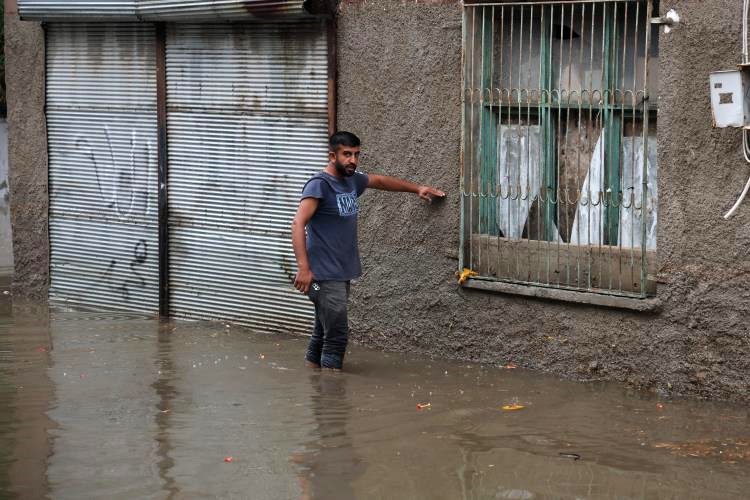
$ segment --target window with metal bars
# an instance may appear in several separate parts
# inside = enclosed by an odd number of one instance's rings
[[[658,29],[649,22],[658,7],[653,0],[582,0],[578,1],[464,2],[463,41],[464,70],[461,193],[462,199],[460,265],[478,273],[477,279],[503,281],[644,298],[655,293],[657,202],[657,167],[656,144]]]

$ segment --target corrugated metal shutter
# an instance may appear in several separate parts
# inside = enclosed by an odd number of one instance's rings
[[[308,332],[314,314],[309,301],[292,287],[296,267],[290,241],[290,226],[305,179],[325,165],[327,154],[327,41],[323,22],[318,21],[242,25],[174,25],[169,28],[167,40],[170,240],[170,294],[172,314],[179,316],[230,319],[261,330]]]
[[[238,20],[256,17],[283,16],[305,16],[304,0],[121,0],[18,0],[19,15],[25,20],[85,20],[102,19],[122,21],[183,21],[214,20]]]
[[[148,312],[158,311],[156,82],[155,77],[154,28],[141,24],[49,24],[47,30],[47,108],[50,196],[51,298],[77,304],[96,305]]]
[[[230,20],[245,19],[255,17],[301,16],[306,14],[304,8],[305,0],[194,0],[188,3],[183,0],[139,0],[138,5],[138,14],[145,20],[194,21],[205,19],[223,19]]]
[[[134,21],[138,20],[136,13],[136,0],[101,0],[97,1],[81,0],[17,0],[19,16],[24,20],[67,20],[87,18],[92,19],[107,19],[123,21]]]

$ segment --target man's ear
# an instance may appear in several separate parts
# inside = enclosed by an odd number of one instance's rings
[[[335,153],[334,151],[329,150],[328,157],[329,161],[335,161],[336,158]]]

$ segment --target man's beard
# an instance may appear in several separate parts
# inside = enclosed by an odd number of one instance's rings
[[[353,176],[356,171],[356,167],[351,170],[353,171],[349,172],[348,173],[346,166],[340,162],[336,161],[335,164],[335,168],[336,170],[340,175],[350,177],[348,176]]]

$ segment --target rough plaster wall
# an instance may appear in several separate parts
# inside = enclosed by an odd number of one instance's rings
[[[338,22],[339,94],[339,128],[356,132],[364,141],[363,169],[439,186],[449,192],[447,201],[430,207],[409,195],[369,191],[364,198],[360,224],[361,250],[366,273],[353,288],[351,319],[354,340],[390,350],[407,350],[468,360],[504,363],[508,361],[571,378],[620,380],[644,388],[711,398],[750,400],[750,201],[731,222],[720,217],[733,202],[750,172],[743,160],[738,130],[712,130],[707,80],[709,71],[731,68],[740,60],[741,4],[733,0],[664,1],[663,11],[675,6],[685,23],[661,39],[662,90],[658,130],[660,171],[659,295],[664,304],[660,313],[639,313],[458,289],[454,277],[459,218],[458,173],[459,168],[461,12],[459,2],[345,1],[341,3]]]
[[[702,394],[749,399],[750,355],[750,202],[746,202],[734,219],[726,221],[721,217],[734,203],[750,173],[750,166],[743,159],[740,131],[733,129],[712,129],[707,83],[709,72],[734,68],[741,59],[741,3],[732,0],[676,1],[664,1],[663,12],[675,7],[685,21],[672,34],[661,36],[662,80],[658,135],[660,168],[660,205],[659,250],[663,295],[668,307],[663,317],[663,332],[670,332],[679,342],[675,349],[682,357],[670,363],[686,382],[688,388]]]
[[[13,12],[6,12],[5,19],[6,84],[7,88],[9,139],[9,178],[15,273],[13,287],[14,295],[46,300],[49,280],[48,203],[48,186],[46,124],[44,112],[44,73],[45,69],[44,34],[40,23],[22,22]]]

